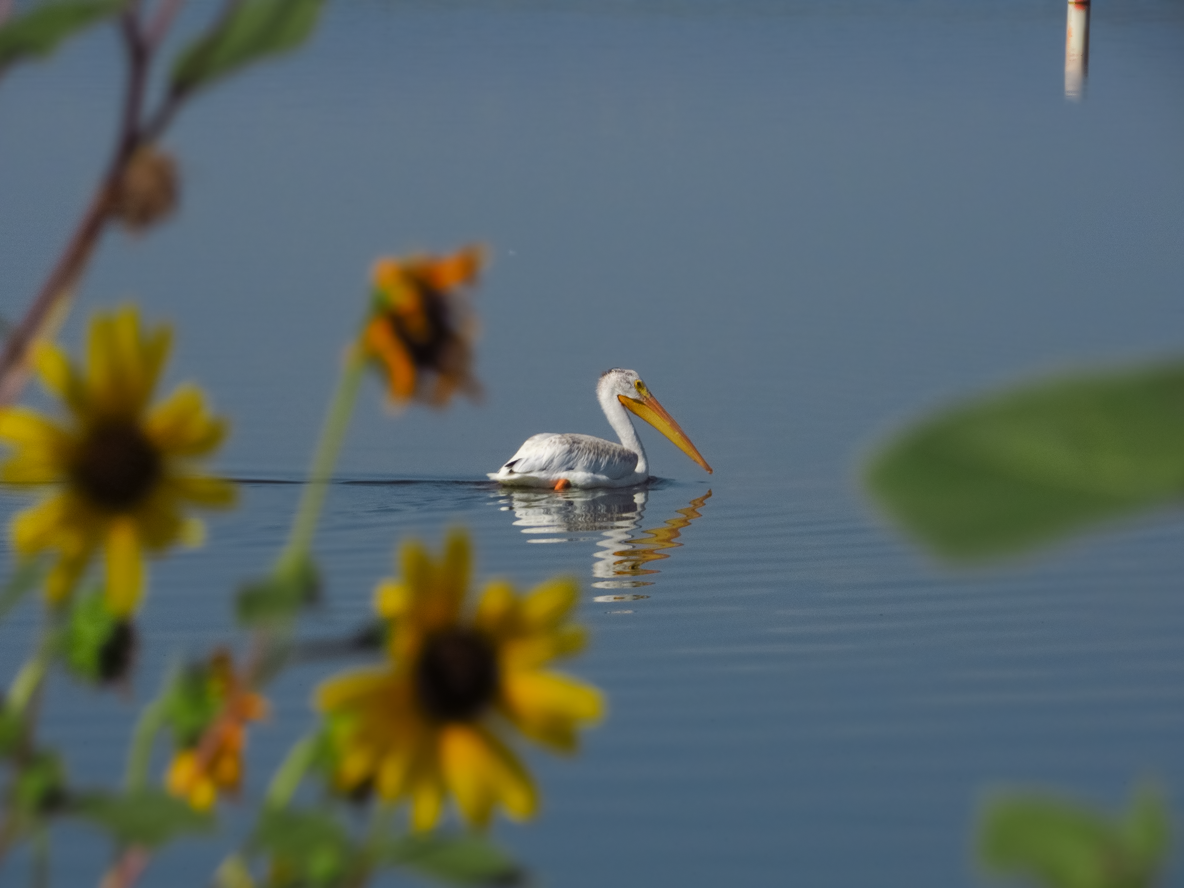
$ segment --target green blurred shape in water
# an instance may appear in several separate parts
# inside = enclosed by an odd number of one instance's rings
[[[883,509],[936,553],[951,559],[983,558],[1028,549],[1083,526],[1173,500],[1184,490],[1184,361],[1122,371],[1082,374],[1028,384],[946,409],[906,429],[870,458],[864,482]]]

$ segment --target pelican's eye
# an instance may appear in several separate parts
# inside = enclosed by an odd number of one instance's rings
[[[648,392],[644,382],[639,379],[635,381],[634,385],[638,393],[643,397],[648,396]]]

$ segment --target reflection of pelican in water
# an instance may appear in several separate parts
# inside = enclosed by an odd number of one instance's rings
[[[593,565],[594,587],[606,589],[625,589],[652,585],[652,580],[643,579],[659,572],[651,563],[670,557],[667,550],[683,546],[678,540],[683,529],[700,516],[699,510],[711,495],[711,490],[659,526],[638,532],[650,492],[644,489],[623,490],[617,489],[569,490],[562,492],[536,490],[503,490],[501,502],[504,509],[515,512],[515,524],[536,543],[596,541],[598,546]],[[596,600],[620,600],[646,596],[619,594],[601,597]]]

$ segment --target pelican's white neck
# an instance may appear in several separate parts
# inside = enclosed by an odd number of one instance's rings
[[[628,412],[618,399],[613,386],[606,377],[598,387],[597,396],[605,416],[616,433],[621,444],[627,449],[637,454],[638,458],[635,471],[643,475],[648,475],[648,465],[645,451]]]

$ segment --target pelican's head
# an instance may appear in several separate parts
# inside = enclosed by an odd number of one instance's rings
[[[661,405],[634,370],[616,368],[607,371],[601,375],[597,389],[599,399],[604,404],[614,397],[627,409],[653,426],[709,473],[713,471],[678,424]]]

